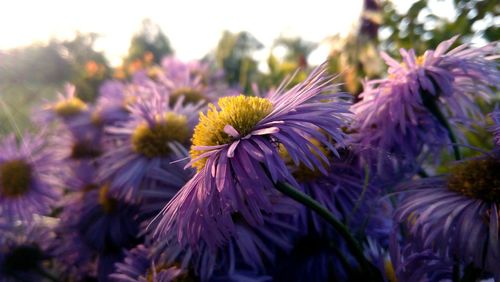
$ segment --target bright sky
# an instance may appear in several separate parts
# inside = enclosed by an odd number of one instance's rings
[[[97,43],[97,49],[104,51],[112,64],[119,64],[123,55],[127,52],[132,34],[139,29],[141,22],[144,18],[149,18],[159,25],[168,37],[178,57],[185,60],[200,58],[215,47],[224,29],[234,32],[245,30],[250,32],[268,48],[279,35],[299,36],[307,40],[318,42],[336,33],[347,34],[359,17],[363,0],[309,0],[305,1],[285,0],[211,0],[156,1],[148,0],[135,1],[93,0],[79,1],[57,0],[38,1],[17,0],[6,1],[0,5],[0,50],[30,44],[36,41],[44,42],[53,37],[61,39],[73,37],[75,31],[100,33],[101,37]],[[398,0],[405,6],[411,0]]]

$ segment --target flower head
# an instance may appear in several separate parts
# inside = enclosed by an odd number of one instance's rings
[[[357,117],[353,127],[354,135],[362,150],[372,151],[366,158],[379,164],[382,169],[387,169],[392,161],[406,169],[412,169],[425,147],[433,153],[456,140],[451,137],[448,122],[452,125],[460,124],[467,126],[471,124],[471,117],[481,117],[481,113],[474,101],[479,98],[489,101],[493,94],[491,87],[498,87],[500,83],[500,74],[497,64],[491,55],[496,54],[495,46],[490,44],[480,48],[472,48],[467,45],[462,45],[448,52],[448,50],[457,38],[455,37],[442,43],[434,50],[429,50],[418,58],[414,51],[401,49],[402,63],[382,54],[389,67],[387,78],[374,80],[366,82],[364,92],[359,96],[363,99],[352,107]],[[459,140],[464,140],[459,135]]]
[[[129,121],[106,127],[105,129],[104,146],[107,152],[100,158],[101,169],[99,173],[99,179],[105,182],[110,182],[110,191],[126,198],[132,198],[137,196],[143,182],[147,180],[149,172],[159,169],[168,169],[168,164],[175,159],[176,147],[189,145],[191,131],[194,126],[196,114],[200,108],[192,105],[185,106],[177,105],[172,108],[168,107],[168,98],[160,93],[154,93],[149,99],[140,99],[127,109],[131,112]]]
[[[218,106],[210,105],[207,114],[200,114],[200,120],[194,131],[190,165],[197,168],[198,172],[165,207],[156,234],[161,235],[171,232],[177,232],[179,241],[197,245],[200,239],[208,244],[211,248],[224,243],[235,230],[232,215],[237,212],[251,225],[256,226],[263,224],[263,214],[273,212],[273,205],[269,198],[277,193],[274,184],[279,181],[286,181],[297,184],[278,151],[278,144],[282,144],[287,150],[295,163],[302,162],[312,169],[316,168],[324,171],[322,161],[329,162],[323,153],[310,154],[310,148],[314,147],[308,139],[314,138],[334,152],[336,151],[329,138],[333,138],[338,144],[342,144],[344,136],[340,128],[348,119],[347,103],[338,100],[339,95],[331,94],[335,87],[331,82],[331,78],[325,75],[326,69],[324,65],[314,71],[307,80],[287,91],[282,88],[265,98],[242,96],[220,98]]]
[[[391,270],[394,281],[407,281],[411,282],[428,281],[451,281],[453,278],[453,267],[456,264],[450,256],[440,254],[431,248],[427,248],[420,246],[420,241],[415,238],[400,247],[395,237],[391,241]]]
[[[239,213],[232,214],[235,226],[234,235],[226,244],[215,249],[202,242],[195,246],[187,246],[177,241],[177,234],[169,233],[167,238],[162,238],[154,242],[154,249],[159,262],[163,262],[168,265],[179,263],[183,269],[190,269],[192,273],[202,281],[211,281],[232,276],[233,274],[246,272],[261,275],[267,273],[275,264],[279,252],[289,252],[292,248],[292,239],[297,232],[292,219],[296,211],[296,206],[287,199],[280,195],[273,199],[275,206],[274,214],[270,215],[264,214],[263,218],[264,222],[261,226],[255,227],[249,225]]]
[[[62,121],[64,125],[68,127],[69,130],[76,132],[83,126],[87,126],[91,118],[91,110],[88,104],[80,99],[76,94],[74,85],[66,84],[64,94],[58,92],[58,101],[54,103],[48,103],[41,112],[37,113],[36,121],[41,123],[52,122],[58,120]]]
[[[413,237],[417,238],[423,242],[423,247],[436,250],[454,257],[458,257],[467,264],[472,263],[477,267],[485,269],[498,274],[498,260],[500,256],[500,246],[498,242],[500,231],[500,179],[498,175],[500,168],[500,159],[490,156],[469,160],[455,166],[449,175],[418,180],[404,186],[409,192],[409,196],[402,203],[396,212],[396,221],[404,223],[408,226]]]
[[[51,256],[52,247],[54,236],[49,227],[45,226],[42,222],[31,222],[27,224],[13,224],[5,226],[1,231],[0,238],[0,275],[1,281],[38,281],[42,279],[41,271],[43,268],[43,263],[47,261]]]
[[[177,279],[184,279],[189,274],[185,271],[174,265],[167,266],[165,265],[155,263],[152,257],[151,251],[143,245],[139,245],[127,252],[123,262],[116,264],[116,269],[115,273],[108,276],[114,281],[128,281],[151,282],[160,282],[173,281]]]
[[[25,134],[21,141],[17,142],[15,135],[10,135],[4,138],[0,144],[0,149],[2,153],[0,155],[0,214],[8,218],[29,220],[36,214],[44,215],[50,211],[50,207],[59,196],[59,192],[55,187],[59,186],[54,175],[54,171],[59,165],[58,160],[47,149],[43,136],[33,136]]]
[[[165,86],[169,94],[170,104],[172,106],[179,102],[184,105],[189,104],[205,104],[214,100],[222,94],[231,95],[235,92],[220,83],[213,80],[209,73],[208,65],[196,62],[188,63],[187,64],[180,61],[173,57],[166,57],[162,63],[164,72],[157,76],[158,82],[164,86]]]

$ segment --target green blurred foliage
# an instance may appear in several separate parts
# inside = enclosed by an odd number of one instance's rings
[[[433,13],[429,6],[429,0],[420,0],[413,3],[406,13],[401,13],[395,10],[394,5],[389,1],[382,2],[382,11],[383,19],[381,27],[382,31],[390,35],[381,42],[381,48],[391,54],[396,54],[399,48],[411,48],[415,49],[417,53],[421,53],[430,48],[434,48],[441,42],[455,35],[460,35],[457,45],[469,41],[474,37],[482,39],[489,42],[499,40],[500,36],[499,26],[495,24],[495,17],[497,22],[500,15],[500,2],[497,0],[453,0],[455,17],[451,20]]]
[[[98,37],[98,35],[94,33],[77,33],[74,39],[62,42],[63,52],[64,57],[71,64],[71,73],[70,82],[76,86],[76,93],[83,101],[92,101],[97,97],[99,87],[102,82],[110,77],[111,69],[107,60],[103,53],[99,52],[94,49],[95,42]]]
[[[267,64],[269,72],[264,74],[260,74],[258,80],[260,88],[268,89],[272,87],[276,87],[284,80],[292,74],[297,71],[297,72],[290,82],[289,87],[293,86],[306,78],[309,68],[307,58],[310,54],[317,46],[317,44],[297,37],[278,37],[275,41],[271,49],[270,55],[267,60]],[[286,50],[283,58],[278,58],[273,54],[273,50],[278,47],[282,47]]]
[[[413,48],[418,54],[422,54],[426,50],[435,48],[439,43],[450,38],[455,35],[461,35],[454,46],[473,40],[495,41],[500,39],[499,28],[495,23],[500,15],[500,3],[496,0],[453,0],[454,11],[450,11],[450,15],[454,15],[453,20],[449,20],[445,15],[437,15],[430,7],[429,0],[422,0],[414,1],[407,11],[398,11],[390,0],[365,0],[359,28],[352,33],[346,38],[335,36],[330,39],[334,47],[329,58],[331,73],[340,73],[345,84],[344,89],[357,96],[362,90],[361,81],[366,78],[371,79],[383,76],[386,68],[379,55],[379,51],[384,51],[397,58],[401,57],[398,50],[402,48],[408,49]]]
[[[231,85],[238,85],[246,94],[251,88],[251,83],[255,81],[258,71],[257,66],[257,62],[253,57],[254,52],[262,48],[263,46],[254,36],[247,32],[232,33],[228,31],[224,31],[223,35],[219,41],[214,54],[216,63],[220,67],[224,70],[227,81]]]
[[[62,85],[58,84],[29,82],[28,83],[18,84],[1,84],[0,89],[0,136],[13,132],[20,137],[25,130],[31,130],[35,129],[39,130],[32,122],[32,115],[35,111],[40,110],[41,106],[49,100],[55,98],[57,91],[61,89]]]

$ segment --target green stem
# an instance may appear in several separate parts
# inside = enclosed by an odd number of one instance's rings
[[[447,119],[441,111],[437,103],[437,98],[427,92],[423,92],[421,95],[423,104],[446,130],[447,130],[449,139],[451,141],[454,153],[454,156],[457,161],[462,159],[462,158],[458,144],[457,139]]]
[[[358,243],[349,232],[345,225],[340,222],[325,208],[316,201],[307,195],[296,189],[287,183],[279,182],[276,185],[276,189],[300,203],[313,210],[328,222],[344,239],[348,248],[363,270],[364,269],[370,277],[375,278],[371,281],[383,281],[380,273],[365,257]]]

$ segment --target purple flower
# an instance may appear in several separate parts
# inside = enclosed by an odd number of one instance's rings
[[[256,276],[262,278],[275,264],[277,253],[282,252],[289,252],[292,248],[292,238],[297,232],[292,219],[297,209],[296,204],[280,195],[275,197],[272,201],[276,208],[272,215],[263,215],[264,224],[258,227],[250,226],[241,215],[236,213],[232,215],[235,226],[235,233],[226,244],[215,249],[211,248],[204,241],[193,247],[177,242],[177,234],[167,233],[171,237],[155,240],[154,246],[158,255],[166,255],[160,260],[168,264],[179,263],[183,269],[192,269],[195,275],[202,281],[211,281],[245,273],[252,277]]]
[[[113,124],[117,122],[122,122],[127,120],[129,116],[129,111],[127,110],[127,106],[131,105],[137,101],[137,97],[146,93],[137,90],[137,88],[132,85],[127,85],[123,82],[111,80],[113,81],[107,81],[99,88],[99,97],[97,98],[94,116],[98,121],[104,125]]]
[[[453,267],[455,263],[448,255],[441,256],[434,250],[420,246],[418,239],[414,239],[406,244],[404,244],[402,250],[396,240],[392,240],[391,245],[391,258],[392,264],[389,271],[391,279],[394,279],[389,281],[406,281],[410,282],[431,281],[452,281],[453,277]]]
[[[433,249],[442,254],[448,254],[453,257],[457,257],[467,264],[472,263],[479,268],[485,269],[493,273],[498,277],[500,273],[498,267],[500,256],[499,234],[500,230],[500,179],[498,175],[500,168],[500,161],[498,157],[487,156],[480,158],[469,160],[455,166],[447,176],[435,177],[418,180],[403,186],[408,192],[408,196],[401,204],[395,214],[395,220],[408,226],[411,236],[422,241],[422,247],[426,249]]]
[[[242,96],[219,98],[218,107],[209,104],[208,114],[200,114],[200,121],[194,132],[190,166],[197,168],[198,172],[164,208],[156,235],[168,237],[168,233],[176,233],[179,241],[195,246],[203,240],[211,249],[224,244],[235,231],[233,215],[237,213],[252,226],[261,226],[264,222],[263,214],[273,212],[273,204],[270,200],[277,192],[274,186],[277,181],[286,181],[298,186],[278,151],[278,144],[282,144],[286,149],[295,163],[302,162],[312,170],[318,169],[326,173],[321,161],[329,162],[321,151],[316,154],[309,154],[313,145],[308,139],[314,138],[336,153],[327,136],[331,137],[339,144],[343,143],[344,135],[340,128],[344,125],[348,116],[347,103],[335,99],[344,96],[330,93],[336,87],[325,74],[327,66],[323,65],[312,73],[305,81],[285,92],[282,88],[265,98]]]
[[[489,101],[493,94],[491,87],[498,87],[500,83],[500,73],[497,62],[490,56],[496,53],[495,45],[491,44],[478,48],[472,48],[467,45],[462,45],[450,51],[447,51],[457,38],[455,37],[442,43],[434,50],[429,50],[417,58],[414,51],[401,49],[402,62],[396,61],[385,54],[381,54],[389,66],[387,78],[365,82],[364,92],[359,96],[363,99],[352,108],[356,115],[356,120],[353,126],[354,135],[362,150],[369,150],[364,154],[368,160],[378,163],[382,172],[395,163],[396,167],[401,166],[405,169],[413,169],[421,152],[427,147],[433,155],[444,146],[456,141],[450,139],[446,124],[446,119],[453,125],[459,124],[467,126],[471,124],[471,116],[482,117],[475,100],[479,98]],[[438,110],[443,116],[439,117]],[[459,136],[460,141],[465,140]]]
[[[185,79],[189,77],[192,79],[198,80],[207,85],[213,85],[223,80],[223,70],[212,70],[210,63],[195,60],[186,63],[181,61],[173,56],[168,56],[163,59],[161,65],[165,76],[173,80],[181,80]]]
[[[34,214],[44,215],[48,213],[52,204],[57,200],[60,192],[54,187],[60,187],[56,177],[54,177],[56,169],[60,166],[60,162],[47,150],[45,139],[42,134],[35,136],[25,134],[23,138],[18,142],[13,134],[4,138],[0,144],[0,214],[5,217],[14,220],[19,219],[28,220],[32,218]]]
[[[140,240],[139,232],[140,234],[139,226],[141,221],[138,216],[139,212],[139,207],[137,204],[127,203],[114,197],[108,193],[108,187],[104,185],[93,190],[82,193],[76,200],[78,202],[69,202],[66,206],[67,210],[61,216],[62,228],[71,231],[77,231],[83,243],[84,241],[91,249],[101,253],[121,251],[121,249],[133,246]]]
[[[69,276],[77,278],[82,277],[90,270],[95,270],[98,277],[105,277],[112,272],[114,263],[123,259],[123,249],[128,249],[142,242],[141,227],[142,220],[139,215],[139,204],[126,202],[109,194],[107,185],[89,184],[86,189],[81,189],[82,192],[68,194],[64,200],[60,217],[60,223],[57,229],[60,239],[60,244],[57,248],[57,252],[61,266]]]
[[[182,100],[182,104],[205,104],[213,101],[225,94],[224,96],[233,95],[237,95],[238,93],[215,81],[211,82],[208,71],[208,65],[197,63],[195,62],[187,64],[183,63],[172,57],[167,57],[162,62],[164,70],[163,74],[158,75],[157,79],[168,91],[170,99],[170,105],[173,105]]]
[[[60,119],[66,127],[67,126],[70,131],[76,132],[83,126],[88,125],[91,118],[92,112],[87,104],[76,96],[75,87],[70,84],[66,84],[64,94],[58,92],[58,101],[54,103],[49,103],[43,107],[42,112],[37,112],[35,120],[43,124],[48,122],[52,122]]]
[[[338,219],[349,227],[352,232],[368,235],[373,238],[385,238],[390,231],[389,204],[379,199],[382,190],[382,182],[376,177],[375,173],[371,173],[369,168],[360,169],[348,150],[343,150],[344,155],[340,158],[329,156],[332,164],[326,168],[329,173],[325,175],[318,171],[312,171],[303,164],[291,168],[292,173],[299,183],[299,188],[327,209]],[[298,228],[305,235],[310,232],[321,234],[328,234],[335,232],[323,218],[303,205],[299,215]]]
[[[143,245],[139,245],[132,250],[124,252],[127,253],[122,263],[117,263],[115,273],[110,275],[109,278],[113,281],[120,281],[129,282],[133,281],[146,282],[167,282],[185,278],[189,274],[185,271],[174,265],[169,265],[157,264],[152,258],[150,250]]]
[[[51,251],[54,238],[54,234],[50,230],[42,221],[38,222],[32,222],[26,225],[13,224],[1,227],[9,227],[0,231],[0,281],[41,281],[43,277],[41,273],[48,271],[43,268],[43,263],[47,261],[51,258]]]
[[[175,156],[176,146],[185,146],[189,145],[191,133],[199,107],[191,105],[184,107],[178,104],[171,109],[168,105],[168,98],[161,93],[154,92],[147,100],[141,98],[128,108],[130,112],[130,117],[129,121],[110,126],[105,128],[104,147],[106,151],[99,161],[102,168],[99,172],[99,179],[103,182],[109,182],[111,192],[128,199],[137,197],[142,184],[148,178],[148,174],[161,168],[168,168],[169,163],[176,160]]]

